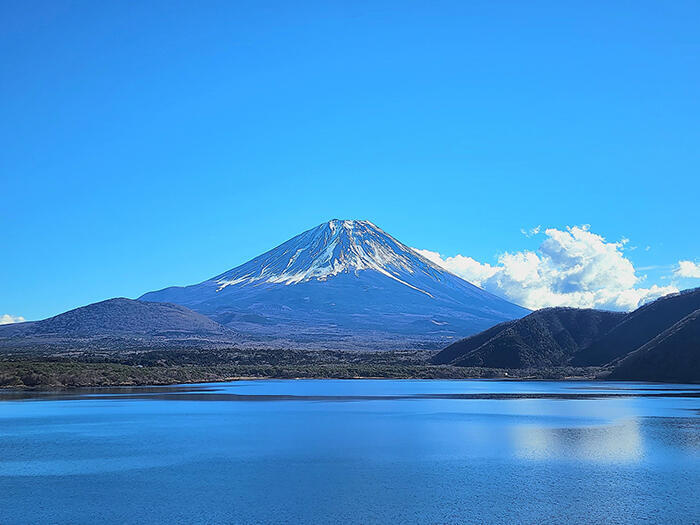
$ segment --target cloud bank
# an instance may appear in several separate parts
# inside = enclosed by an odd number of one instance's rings
[[[8,314],[3,314],[1,315],[0,316],[0,325],[11,324],[25,321],[25,318],[21,316],[15,316]]]
[[[678,267],[674,269],[674,274],[676,277],[687,278],[700,278],[700,264],[689,260],[682,260],[678,262]]]
[[[631,261],[624,256],[625,239],[619,242],[608,242],[604,237],[590,231],[588,225],[569,227],[562,231],[551,227],[544,230],[545,239],[536,251],[507,252],[500,255],[497,264],[482,263],[470,257],[459,255],[444,258],[437,252],[426,250],[415,250],[434,263],[487,290],[528,308],[535,309],[552,306],[567,306],[583,308],[597,308],[621,310],[631,310],[648,301],[679,290],[674,286],[640,286],[644,278],[637,275]],[[538,228],[527,232],[530,236],[540,233]],[[685,265],[683,271],[689,271]]]

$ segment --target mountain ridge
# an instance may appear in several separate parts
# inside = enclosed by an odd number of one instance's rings
[[[138,346],[149,347],[153,346],[174,345],[200,346],[214,344],[231,344],[237,340],[237,334],[232,330],[183,306],[167,303],[155,303],[122,298],[113,298],[73,309],[46,319],[0,326],[0,347],[13,348],[40,347],[44,346],[65,347],[87,346],[104,347],[109,349]]]
[[[700,309],[697,309],[664,331],[642,346],[614,362],[614,369],[610,376],[611,379],[626,379],[656,381],[695,382],[700,381]]]
[[[453,364],[459,366],[474,366],[500,368],[531,368],[567,365],[571,357],[598,337],[609,330],[625,317],[625,313],[598,310],[563,307],[555,307],[538,310],[518,320],[496,326],[482,334],[478,334],[454,343],[435,356],[433,362],[437,364]]]
[[[610,377],[619,379],[700,381],[700,287],[665,296],[628,313],[569,308],[547,308],[536,311],[521,319],[497,325],[486,331],[453,343],[434,356],[432,360],[433,364],[521,369],[560,366],[585,367],[604,367],[612,371]]]
[[[400,348],[410,344],[441,346],[455,338],[477,332],[500,322],[520,317],[530,311],[491,294],[436,265],[369,221],[335,219],[310,229],[241,265],[194,285],[183,287],[171,287],[144,294],[139,300],[170,302],[183,305],[230,326],[259,341],[279,341],[337,347]]]
[[[695,288],[667,295],[643,305],[630,313],[603,338],[589,346],[585,352],[581,353],[573,358],[572,364],[576,366],[600,366],[611,362],[637,349],[682,318],[700,307],[700,288]]]

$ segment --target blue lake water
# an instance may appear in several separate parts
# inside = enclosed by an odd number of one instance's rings
[[[700,523],[700,386],[630,383],[477,381],[300,380],[292,381],[254,381],[155,388],[119,389],[32,395],[0,393],[0,524],[61,523],[505,523]]]

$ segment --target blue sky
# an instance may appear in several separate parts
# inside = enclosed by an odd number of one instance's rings
[[[197,2],[4,2],[0,7],[0,113],[0,225],[0,313],[35,319],[111,296],[135,296],[164,286],[197,282],[235,266],[306,229],[334,217],[369,219],[408,245],[496,266],[502,253],[534,253],[549,238],[543,231],[590,224],[590,231],[612,242],[630,239],[621,250],[643,280],[634,286],[698,286],[700,280],[672,275],[680,260],[698,262],[700,135],[700,5],[696,2]],[[520,232],[540,225],[541,233],[527,237]]]

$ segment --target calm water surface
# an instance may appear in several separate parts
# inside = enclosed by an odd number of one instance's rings
[[[699,386],[628,383],[477,381],[299,380],[295,381],[254,381],[173,387],[104,390],[32,395],[7,393],[0,396],[0,524],[61,523],[359,523],[700,523],[700,390]]]

